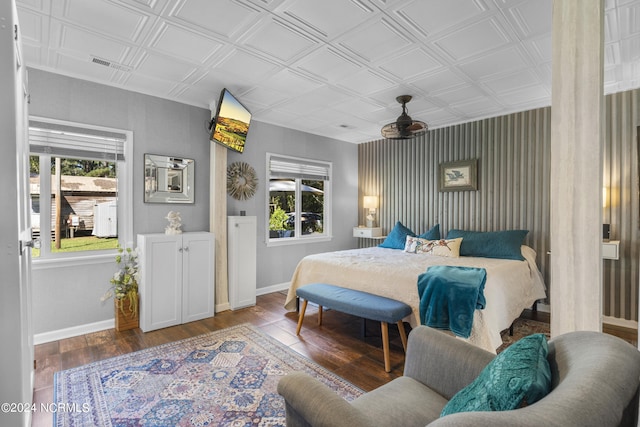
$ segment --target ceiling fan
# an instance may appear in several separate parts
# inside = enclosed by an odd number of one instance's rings
[[[401,103],[403,111],[396,121],[388,124],[382,127],[381,133],[384,138],[391,139],[408,139],[426,133],[428,127],[425,122],[413,120],[407,113],[406,105],[413,97],[409,95],[403,95],[396,98],[397,102]]]

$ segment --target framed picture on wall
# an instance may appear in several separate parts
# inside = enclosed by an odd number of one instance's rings
[[[472,159],[470,160],[459,161],[453,162],[441,163],[439,167],[439,191],[473,191],[477,190],[477,159]]]

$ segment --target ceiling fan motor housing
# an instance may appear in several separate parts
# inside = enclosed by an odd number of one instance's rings
[[[418,121],[413,121],[411,117],[407,114],[406,105],[413,97],[409,95],[403,95],[396,98],[397,102],[402,103],[402,114],[397,118],[396,122],[385,125],[382,129],[382,134],[385,138],[392,139],[406,139],[420,134],[426,132],[427,128],[425,123]]]

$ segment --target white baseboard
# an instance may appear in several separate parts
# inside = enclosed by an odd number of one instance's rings
[[[106,320],[72,327],[48,332],[37,334],[34,335],[34,345],[36,345],[59,340],[109,329],[115,328],[115,319]]]
[[[638,329],[638,322],[631,320],[625,319],[609,316],[603,316],[603,323],[605,324],[633,329]],[[537,310],[543,312],[550,313],[550,305],[542,303],[537,303]]]
[[[111,319],[98,322],[76,326],[68,328],[47,332],[34,335],[34,345],[37,345],[59,340],[109,329],[115,328],[115,319]],[[256,296],[261,295],[288,290],[291,282],[287,282],[256,289]],[[227,302],[215,306],[215,313],[230,310],[230,304]]]
[[[265,287],[257,288],[256,290],[256,294],[257,296],[264,295],[276,292],[284,291],[288,290],[290,286],[290,282],[285,282],[283,283],[277,284]]]
[[[617,326],[632,329],[638,329],[638,322],[630,320],[607,316],[603,316],[603,323],[614,326]]]
[[[226,303],[223,303],[215,305],[215,313],[217,313],[230,310],[230,303],[228,302],[224,302]]]
[[[289,290],[290,282],[282,283],[256,289],[256,296],[264,295],[285,290]],[[215,310],[216,313],[224,311],[231,310],[230,303],[226,302],[221,304],[216,305]]]

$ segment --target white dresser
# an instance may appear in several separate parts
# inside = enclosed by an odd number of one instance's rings
[[[190,232],[174,235],[167,235],[163,233],[139,234],[137,240],[141,277],[139,286],[140,300],[140,328],[145,332],[214,316],[215,267],[214,256],[215,243],[213,234],[208,232]]]

